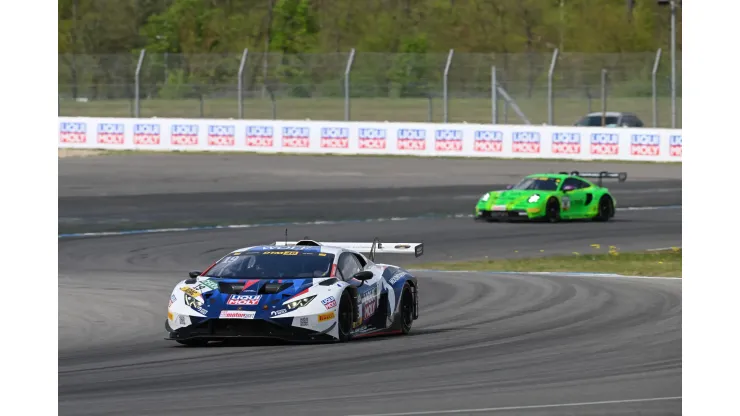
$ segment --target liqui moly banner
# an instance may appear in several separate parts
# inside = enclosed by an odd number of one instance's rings
[[[59,117],[58,146],[62,148],[82,148],[167,150],[230,151],[278,153],[403,155],[422,156],[594,160],[627,160],[651,162],[680,162],[682,158],[682,133],[680,129],[626,128],[436,123],[366,122],[258,120],[160,119]]]

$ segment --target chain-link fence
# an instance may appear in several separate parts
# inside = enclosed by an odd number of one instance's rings
[[[411,54],[355,53],[346,84],[345,74],[350,53],[284,55],[272,53],[247,52],[244,62],[242,53],[195,55],[145,53],[138,76],[139,117],[157,117],[344,120],[347,103],[351,120],[382,121],[444,121],[444,70],[449,54]],[[572,124],[588,112],[600,111],[605,97],[608,111],[635,112],[647,126],[652,126],[655,117],[659,127],[671,127],[670,55],[666,52],[661,55],[653,84],[653,74],[656,52],[607,54],[559,53],[552,76],[553,124]],[[451,58],[447,82],[448,122],[492,122],[492,67],[496,66],[496,82],[505,94],[496,94],[498,123],[521,124],[523,120],[502,97],[508,95],[532,124],[549,123],[548,73],[553,53],[485,54],[453,53]],[[131,117],[136,115],[136,70],[140,53],[107,55],[59,55],[59,112],[61,116],[108,116]],[[677,54],[676,127],[680,127],[681,93],[681,56]],[[606,97],[602,96],[602,69],[607,69]],[[241,66],[242,72],[241,114],[238,82]],[[345,100],[345,85],[349,85],[349,104]]]

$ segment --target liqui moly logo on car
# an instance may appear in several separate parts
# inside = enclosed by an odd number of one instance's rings
[[[501,131],[489,130],[479,130],[475,132],[474,141],[474,151],[479,152],[503,152],[503,134]]]
[[[581,138],[580,133],[557,132],[559,133],[553,133],[552,138],[552,152],[556,154],[579,154],[581,151]]]
[[[603,133],[592,133],[590,137],[590,154],[595,155],[619,155],[619,134]]]
[[[97,130],[97,144],[124,144],[124,123],[98,123]]]
[[[288,148],[308,148],[310,145],[310,128],[306,127],[299,127],[287,126],[282,128],[282,146]]]
[[[78,122],[60,122],[59,128],[60,142],[63,143],[86,143],[86,127],[87,127],[86,123]]]
[[[137,145],[159,145],[161,136],[160,133],[160,124],[134,124],[133,136],[134,144]]]
[[[439,129],[435,131],[435,150],[445,152],[453,151],[458,152],[463,150],[463,134],[462,130]]]
[[[235,146],[235,126],[231,125],[208,125],[208,144],[211,146]]]
[[[515,153],[540,153],[540,133],[536,132],[514,132],[512,136],[512,151]]]
[[[171,127],[171,133],[170,140],[172,145],[197,145],[198,143],[199,126],[196,124],[173,124]]]
[[[249,147],[272,147],[274,143],[274,132],[273,127],[269,126],[253,125],[248,125],[246,128],[246,145]]]
[[[387,130],[378,128],[358,128],[358,145],[360,149],[386,149],[386,144]]]
[[[682,157],[682,135],[671,135],[669,138],[669,146],[670,156],[678,157]]]
[[[426,150],[426,131],[423,129],[397,129],[397,150]]]
[[[631,138],[630,154],[634,156],[658,156],[660,153],[660,136],[656,134],[633,134]]]
[[[349,128],[343,128],[335,127],[333,128],[321,128],[320,135],[320,148],[349,148]]]

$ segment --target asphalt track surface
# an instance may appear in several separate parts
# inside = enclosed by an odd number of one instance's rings
[[[681,297],[681,280],[543,275],[419,272],[422,314],[409,336],[368,339],[340,345],[288,345],[266,342],[219,345],[198,349],[185,348],[163,340],[167,298],[174,284],[190,270],[201,268],[230,248],[280,240],[285,226],[265,227],[59,240],[59,412],[71,415],[115,414],[126,415],[256,414],[359,415],[478,409],[458,414],[592,415],[613,414],[658,415],[681,414]],[[572,169],[572,164],[538,162],[424,161],[405,159],[165,155],[100,157],[60,160],[60,232],[63,224],[72,232],[108,229],[117,219],[143,225],[183,225],[168,203],[167,190],[190,196],[208,223],[230,221],[241,201],[258,197],[278,211],[284,204],[279,193],[269,194],[270,186],[289,193],[313,189],[328,196],[313,200],[314,210],[297,210],[287,215],[246,209],[239,222],[273,222],[271,215],[311,221],[317,213],[338,211],[333,195],[365,187],[362,204],[347,200],[347,206],[365,207],[350,218],[405,217],[404,197],[419,196],[428,210],[438,209],[444,215],[470,211],[472,200],[449,201],[492,183],[509,183],[528,171]],[[478,224],[467,218],[428,218],[288,227],[292,237],[310,236],[322,240],[368,240],[377,235],[385,240],[425,241],[426,253],[420,260],[388,255],[382,260],[411,267],[420,261],[534,255],[590,250],[590,244],[616,245],[623,250],[681,245],[681,209],[622,210],[611,223],[529,224]],[[630,172],[630,181],[612,187],[622,205],[648,206],[681,204],[680,166],[650,166],[619,164],[607,167]],[[214,212],[196,204],[212,196],[232,208]],[[287,176],[258,175],[259,168],[271,167]],[[322,173],[356,172],[337,178]],[[383,172],[398,165],[395,176]],[[448,191],[427,192],[430,185]],[[390,203],[386,196],[390,190],[397,192]],[[106,218],[109,209],[123,210]],[[252,172],[241,177],[240,166]],[[592,171],[604,166],[584,165]],[[76,204],[85,199],[87,210]],[[229,193],[245,193],[229,199]],[[463,191],[455,191],[455,180]]]

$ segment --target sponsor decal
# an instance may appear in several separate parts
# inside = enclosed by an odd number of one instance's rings
[[[282,128],[282,146],[288,148],[308,148],[310,145],[310,128],[306,127],[294,127],[288,126]]]
[[[590,154],[595,155],[619,155],[619,134],[603,133],[592,133],[590,139]]]
[[[569,210],[571,206],[571,201],[569,197],[565,196],[564,195],[561,199],[562,205],[563,210]]]
[[[227,305],[258,305],[262,295],[230,295],[227,301]]]
[[[195,298],[187,294],[185,294],[185,304],[191,308],[192,309],[204,315],[206,315],[208,311],[202,308],[202,302]]]
[[[182,291],[191,296],[196,298],[201,296],[201,293],[198,291],[190,287],[184,286],[185,287],[181,287],[181,291]]]
[[[336,307],[337,305],[336,299],[332,296],[326,298],[321,301],[323,305],[324,305],[326,309],[332,309]]]
[[[373,301],[370,301],[363,304],[363,319],[366,320],[372,317],[374,314],[376,310],[376,303],[373,299]]]
[[[203,289],[214,290],[218,288],[218,283],[210,279],[206,279],[206,280],[201,281],[193,287],[195,290],[204,291],[206,291]]]
[[[251,311],[221,311],[219,317],[219,318],[224,319],[253,319],[256,313],[257,312]]]
[[[423,129],[397,129],[397,150],[426,150],[426,131]]]
[[[333,312],[327,312],[329,313],[319,314],[318,317],[318,321],[321,322],[322,322],[336,318],[335,317],[335,313]]]
[[[451,151],[456,152],[462,151],[463,147],[463,134],[462,130],[439,129],[435,131],[435,151],[449,152]]]
[[[349,128],[321,128],[320,143],[320,148],[349,148]]]
[[[309,321],[308,317],[300,317],[299,321],[299,325],[302,327],[306,327],[309,326]]]
[[[501,131],[489,130],[479,130],[475,132],[474,141],[474,151],[479,152],[503,152],[503,134]]]
[[[660,153],[660,136],[656,134],[632,134],[631,139],[630,154],[634,156],[658,156]]]
[[[249,249],[248,252],[272,251],[279,251],[284,250],[284,247],[276,246],[257,246]],[[317,252],[321,252],[321,247],[315,246],[291,246],[290,250],[294,251]]]
[[[171,145],[184,145],[188,146],[193,145],[197,145],[198,143],[199,126],[196,124],[173,124],[171,127]]]
[[[133,137],[133,141],[135,145],[159,145],[161,137],[160,132],[160,124],[138,124],[134,124]]]
[[[168,305],[168,309],[174,302],[176,302],[177,299],[174,294],[172,294],[169,301]]]
[[[671,135],[669,138],[669,152],[670,156],[678,157],[682,157],[682,135]]]
[[[399,271],[398,271],[389,279],[389,283],[392,285],[396,283],[399,280],[405,275],[405,272]]]
[[[97,136],[97,144],[124,144],[124,123],[98,123]]]
[[[540,133],[536,132],[514,132],[512,136],[512,151],[515,153],[529,153],[531,154],[540,153],[540,142],[541,140]]]
[[[272,147],[274,143],[274,132],[273,127],[269,126],[253,125],[248,125],[246,128],[246,145],[249,147]]]
[[[386,149],[386,144],[387,130],[378,128],[358,128],[358,145],[360,149]]]
[[[580,133],[553,133],[552,138],[552,153],[559,154],[580,154],[581,150],[581,138]]]
[[[297,251],[266,251],[261,254],[268,255],[290,255],[290,256],[294,255],[298,255],[301,254]]]
[[[231,125],[208,125],[208,144],[212,146],[235,146],[235,126]]]
[[[277,316],[281,315],[285,313],[287,313],[287,309],[282,309],[280,310],[275,310],[271,311],[271,316]]]
[[[178,315],[178,320],[180,325],[186,326],[187,324],[187,317],[184,315]]]
[[[59,129],[59,137],[61,143],[86,143],[87,140],[86,131],[87,124],[82,122],[60,122]]]

